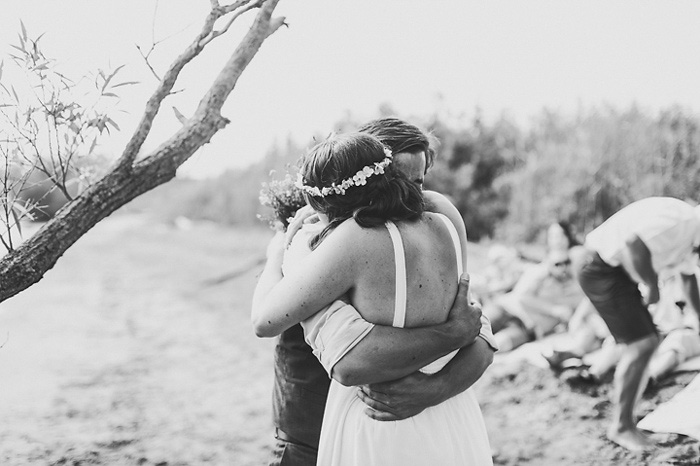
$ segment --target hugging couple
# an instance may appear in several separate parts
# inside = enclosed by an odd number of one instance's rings
[[[268,245],[267,260],[253,296],[252,323],[258,337],[279,336],[275,351],[275,378],[273,408],[277,442],[270,465],[319,466],[492,465],[491,451],[481,411],[471,388],[491,363],[496,349],[489,322],[469,299],[465,225],[459,212],[444,195],[422,189],[423,179],[435,160],[429,139],[418,127],[396,118],[383,118],[364,125],[357,132],[333,136],[315,146],[302,159],[297,184],[307,201],[284,233],[278,233]]]

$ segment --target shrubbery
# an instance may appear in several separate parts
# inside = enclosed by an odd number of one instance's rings
[[[572,116],[543,111],[535,118],[530,128],[522,128],[504,117],[488,124],[478,117],[465,125],[451,125],[434,116],[426,121],[410,120],[428,130],[440,141],[436,163],[426,181],[426,187],[449,195],[464,216],[472,241],[493,238],[514,242],[531,242],[536,240],[550,222],[567,219],[581,234],[589,231],[621,207],[635,200],[652,195],[665,195],[697,201],[700,190],[700,121],[696,115],[679,107],[669,108],[656,115],[632,107],[623,111],[612,108],[583,110]],[[244,170],[231,171],[214,180],[195,182],[183,181],[162,186],[155,191],[171,193],[158,203],[158,208],[170,217],[181,215],[194,219],[205,219],[240,225],[260,224],[257,214],[270,214],[258,204],[262,183],[275,179],[281,180],[312,141],[304,146],[289,140],[284,147],[274,146],[262,161]],[[351,121],[337,123],[342,130],[352,129]],[[271,179],[270,170],[277,170]]]

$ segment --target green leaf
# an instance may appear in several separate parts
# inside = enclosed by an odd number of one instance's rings
[[[130,82],[125,82],[113,85],[114,86],[111,86],[112,89],[123,86],[127,85],[131,85],[138,84],[141,82],[133,81],[128,81]]]
[[[111,75],[111,77],[113,77],[126,65],[120,65],[115,69]]]
[[[105,92],[107,93],[102,93],[102,96],[108,97],[112,97],[116,98],[120,97],[118,95],[110,92]]]
[[[10,46],[18,50],[24,54],[26,54],[26,50],[25,49],[12,44],[10,44]],[[20,59],[19,57],[15,57],[15,58]]]
[[[112,79],[125,65],[121,65],[115,69],[110,75],[105,78],[105,82],[103,83],[102,90],[104,91]],[[104,77],[104,73],[100,72],[103,77]]]
[[[172,108],[176,118],[177,118],[180,123],[184,125],[187,123],[188,119],[174,106]]]
[[[92,142],[89,149],[88,154],[92,154],[97,144],[97,138],[95,137]]]
[[[18,206],[12,206],[11,211],[15,224],[20,235],[22,235],[21,223],[20,222],[20,217],[17,212],[18,209],[16,207]]]
[[[27,32],[24,24],[22,20],[20,18],[20,24],[22,33],[22,37],[26,42],[27,36]]]
[[[27,217],[31,220],[33,220],[33,216],[30,209],[32,206],[30,202],[28,201],[23,201],[26,203],[22,205],[21,201],[20,202],[16,202],[15,201],[14,208],[20,212],[22,218],[23,217]]]
[[[109,117],[105,117],[105,121],[113,126],[116,130],[120,131],[120,127],[110,118]]]

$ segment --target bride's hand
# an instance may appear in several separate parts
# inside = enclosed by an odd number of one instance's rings
[[[480,303],[472,302],[469,293],[469,275],[464,273],[460,279],[458,293],[448,316],[447,322],[453,330],[459,333],[464,339],[466,345],[473,343],[479,334],[481,327],[481,320],[482,312]]]
[[[288,226],[285,235],[285,247],[288,247],[296,233],[301,229],[304,224],[309,223],[315,223],[319,221],[318,215],[311,206],[307,205],[299,209],[298,209],[294,217]]]

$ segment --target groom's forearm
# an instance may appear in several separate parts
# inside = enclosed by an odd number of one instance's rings
[[[332,377],[343,385],[361,385],[398,379],[414,372],[442,356],[472,343],[457,327],[447,324],[439,324],[434,326],[415,328],[398,328],[377,325],[354,347],[336,363],[331,372]]]
[[[475,343],[467,347],[461,349],[448,363],[443,369],[431,376],[436,392],[436,397],[431,407],[461,393],[472,386],[483,374],[493,361],[495,350],[484,338],[477,338]]]

